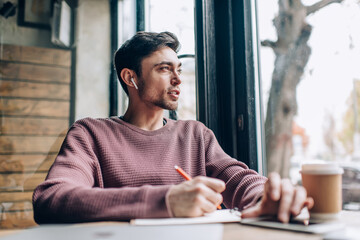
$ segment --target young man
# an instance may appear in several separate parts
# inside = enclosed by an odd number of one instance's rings
[[[196,217],[215,210],[218,205],[222,203],[228,208],[237,207],[243,211],[243,217],[251,217],[266,214],[277,214],[280,221],[287,222],[291,214],[297,215],[303,206],[312,204],[303,187],[293,187],[288,180],[281,180],[278,174],[270,174],[268,179],[259,175],[244,164],[228,156],[220,147],[213,133],[201,123],[196,121],[179,121],[163,118],[163,109],[173,110],[177,109],[181,80],[181,65],[176,53],[179,47],[178,39],[170,32],[156,33],[140,32],[123,44],[115,55],[115,65],[119,79],[129,98],[129,106],[124,116],[101,119],[86,118],[75,122],[70,128],[57,157],[45,181],[36,188],[33,196],[34,218],[37,223],[54,223],[123,220],[136,218],[171,217]],[[179,166],[193,177],[191,181],[185,181],[174,169],[175,164]]]

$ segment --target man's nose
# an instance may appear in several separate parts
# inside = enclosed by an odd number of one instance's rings
[[[174,85],[180,85],[182,82],[180,76],[180,72],[179,74],[176,70],[175,72],[174,70],[171,84]]]

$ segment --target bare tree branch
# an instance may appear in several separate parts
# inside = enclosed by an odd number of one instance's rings
[[[333,3],[340,3],[344,1],[342,0],[322,0],[310,6],[308,6],[306,7],[307,11],[307,15],[311,14],[319,10],[324,7]]]
[[[263,40],[265,41],[261,41],[261,45],[265,47],[272,47],[270,48],[275,49],[277,47],[277,43],[273,41],[269,40]]]

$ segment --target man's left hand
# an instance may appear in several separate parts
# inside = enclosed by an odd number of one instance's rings
[[[311,197],[307,197],[307,193],[304,187],[300,186],[295,186],[291,183],[289,179],[281,179],[278,173],[270,173],[264,187],[264,193],[261,200],[254,206],[242,211],[242,217],[245,218],[256,217],[264,215],[277,215],[278,220],[284,223],[288,223],[291,215],[295,216],[299,215],[303,207],[308,207],[309,209],[313,207],[314,203],[313,199]]]

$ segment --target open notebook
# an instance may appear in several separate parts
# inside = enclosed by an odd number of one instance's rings
[[[340,222],[316,222],[310,221],[309,225],[305,225],[302,218],[305,211],[308,215],[307,209],[303,209],[302,214],[292,219],[290,223],[286,224],[280,223],[276,218],[272,217],[265,217],[251,218],[241,219],[241,214],[238,210],[230,209],[225,209],[219,210],[201,217],[189,218],[169,218],[135,219],[131,220],[130,224],[134,225],[147,226],[175,225],[209,224],[210,223],[225,223],[236,222],[240,223],[244,225],[249,225],[261,227],[293,231],[310,233],[323,234],[330,232],[339,230],[344,229],[345,225]]]
[[[219,223],[236,222],[240,222],[241,218],[241,214],[239,211],[231,209],[224,209],[222,210],[218,210],[200,217],[190,218],[168,218],[146,219],[134,219],[130,221],[130,224],[137,225],[177,225],[196,224]]]

